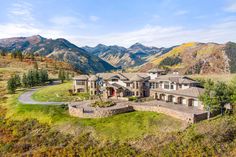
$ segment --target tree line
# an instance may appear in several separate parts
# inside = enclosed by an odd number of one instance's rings
[[[43,69],[38,70],[36,69],[32,69],[34,70],[29,70],[28,72],[23,74],[21,78],[20,75],[16,74],[12,76],[11,77],[8,81],[7,84],[7,88],[9,93],[15,93],[16,89],[20,87],[28,88],[29,87],[33,87],[39,85],[39,86],[42,85],[48,81],[49,79],[47,70]]]

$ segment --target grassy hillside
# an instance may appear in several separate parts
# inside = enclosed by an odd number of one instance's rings
[[[174,118],[161,114],[150,112],[133,112],[100,119],[84,119],[72,117],[68,114],[68,109],[64,106],[52,106],[30,105],[19,103],[17,99],[24,89],[18,90],[16,94],[10,95],[5,92],[6,81],[11,74],[24,72],[25,69],[14,67],[11,68],[6,66],[0,69],[0,148],[0,156],[86,156],[162,156],[160,157],[173,156],[236,156],[236,114],[215,117],[214,119],[204,121],[187,127],[185,123]],[[54,93],[60,92],[62,88],[68,88],[71,82],[43,89],[38,94],[40,100],[49,98],[42,94],[47,91],[46,95],[50,95],[56,99]],[[222,80],[226,75],[207,75],[202,78],[209,78]],[[192,77],[201,77],[198,75]]]
[[[185,74],[226,74],[235,71],[231,70],[234,68],[235,62],[234,60],[236,52],[234,48],[234,43],[225,44],[207,43],[199,43],[193,42],[191,43],[186,43],[175,47],[171,50],[163,55],[154,58],[147,63],[138,68],[139,71],[146,71],[151,69],[155,67],[165,67],[171,70],[178,70],[180,73]]]

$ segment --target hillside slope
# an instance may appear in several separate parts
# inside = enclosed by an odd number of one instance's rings
[[[163,66],[171,69],[172,70],[177,70],[181,73],[186,74],[200,74],[223,73],[232,73],[236,71],[236,59],[235,61],[236,53],[236,44],[231,42],[225,44],[209,43],[201,43],[193,42],[191,43],[187,43],[177,46],[167,53],[161,56],[154,58],[147,63],[139,67],[139,71],[146,71],[154,67]]]
[[[164,54],[169,49],[164,48],[148,47],[143,45],[139,43],[137,43],[128,48],[120,47],[122,46],[113,45],[115,46],[108,46],[100,44],[95,47],[90,47],[86,46],[82,48],[84,49],[91,54],[95,55],[106,61],[116,67],[120,67],[125,68],[132,66],[137,66],[146,63],[149,59],[150,57],[157,56]]]
[[[25,54],[33,53],[49,57],[60,61],[64,61],[69,63],[73,65],[78,70],[85,73],[103,72],[115,69],[113,66],[96,56],[88,53],[83,49],[78,47],[75,45],[64,39],[47,39],[42,37],[38,35],[34,36],[28,37],[18,37],[12,38],[0,39],[0,49],[4,50],[8,52],[15,51],[21,51]]]

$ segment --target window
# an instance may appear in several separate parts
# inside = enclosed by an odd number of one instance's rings
[[[76,85],[85,85],[85,81],[76,81]]]
[[[139,96],[139,92],[137,90],[136,92],[136,96]]]
[[[130,83],[126,83],[126,86],[129,87],[130,87]]]
[[[137,81],[136,84],[136,88],[139,88],[139,85]]]
[[[171,85],[171,89],[174,89],[174,85],[172,83]]]
[[[118,79],[113,79],[110,81],[114,82],[118,82]]]
[[[180,83],[179,88],[182,88],[182,85]]]
[[[159,86],[158,82],[157,84],[156,82],[156,88],[160,87]]]
[[[164,89],[169,89],[169,83],[164,83]]]
[[[91,82],[91,88],[93,88],[93,82]]]

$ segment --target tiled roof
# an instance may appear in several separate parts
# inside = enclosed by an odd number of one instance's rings
[[[187,84],[192,83],[197,83],[196,81],[188,77],[175,74],[171,74],[173,75],[163,75],[158,77],[157,80],[162,81],[169,81],[177,83],[182,83],[180,84],[185,83]]]
[[[204,91],[204,89],[203,88],[195,87],[189,87],[191,88],[184,89],[174,90],[170,90],[170,91],[162,89],[163,88],[153,89],[155,91],[164,93],[169,94],[177,95],[181,96],[194,97],[196,98],[200,96]]]

